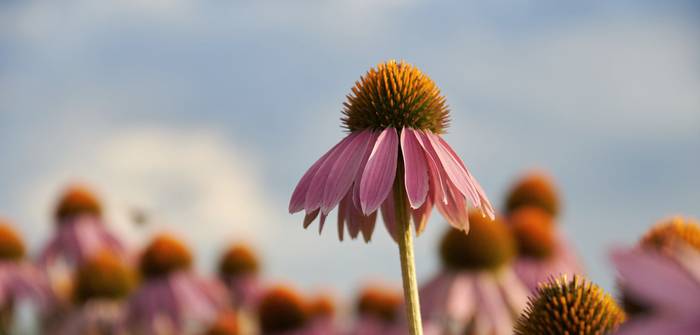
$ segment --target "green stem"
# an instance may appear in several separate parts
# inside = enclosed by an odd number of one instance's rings
[[[394,183],[394,194],[395,218],[397,225],[397,238],[399,246],[399,252],[402,274],[404,296],[409,330],[409,334],[414,335],[422,335],[423,333],[418,290],[415,267],[413,249],[413,237],[410,226],[410,219],[406,193],[404,183],[404,168],[402,159],[400,156],[397,166],[397,176]]]

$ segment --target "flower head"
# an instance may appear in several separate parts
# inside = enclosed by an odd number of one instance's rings
[[[75,282],[74,299],[79,303],[84,303],[90,300],[96,299],[113,300],[120,300],[126,298],[134,284],[133,272],[125,265],[119,257],[108,251],[103,251],[90,259],[86,263],[79,267],[75,276]]]
[[[2,220],[0,220],[0,261],[18,261],[24,258],[26,251],[24,243],[21,238],[13,228],[9,224]]]
[[[71,218],[79,215],[88,214],[100,217],[102,212],[101,204],[97,197],[90,189],[83,185],[79,185],[75,184],[68,187],[61,196],[55,211],[55,217],[58,223],[62,223]]]
[[[369,317],[387,323],[392,323],[396,322],[399,315],[401,305],[403,301],[401,294],[392,290],[376,286],[368,286],[361,291],[356,306],[357,313],[363,317]]]
[[[309,310],[302,296],[290,288],[279,286],[271,289],[265,293],[258,308],[258,312],[260,323],[260,327],[263,334],[267,334],[280,333],[302,329],[306,326],[309,319]]]
[[[404,62],[397,62],[392,60],[383,64],[379,64],[376,69],[370,69],[356,84],[344,105],[342,120],[345,128],[352,132],[365,129],[378,130],[389,128],[401,129],[406,128],[428,130],[436,134],[441,134],[448,125],[449,112],[445,99],[436,85],[430,78],[415,67]]]
[[[508,195],[506,201],[506,212],[509,214],[516,209],[522,206],[531,206],[540,207],[555,217],[560,212],[560,201],[557,189],[550,177],[545,174],[538,172],[533,172],[523,177],[513,186]]]
[[[336,312],[336,308],[335,303],[332,296],[325,294],[320,294],[315,297],[311,299],[308,305],[309,307],[309,312],[311,317],[317,319],[329,319],[333,318]]]
[[[514,211],[509,217],[509,221],[511,225],[518,247],[519,255],[536,259],[546,259],[552,256],[555,251],[556,238],[553,229],[553,224],[551,216],[540,208],[534,207],[524,207]]]
[[[515,256],[515,243],[511,233],[505,224],[498,217],[493,222],[473,211],[469,214],[471,225],[470,231],[468,235],[458,230],[450,228],[445,234],[440,244],[440,254],[444,265],[448,268],[456,270],[496,270],[510,262]]]
[[[188,247],[179,240],[169,235],[164,234],[156,237],[153,240],[146,248],[141,257],[140,264],[140,272],[146,277],[159,277],[166,276],[177,271],[189,269],[192,263],[192,256]]]
[[[674,217],[663,221],[651,228],[642,238],[640,242],[642,247],[658,250],[662,250],[674,247],[678,242],[683,243],[695,249],[700,251],[700,226],[697,221],[690,219],[685,219],[681,217]]]
[[[516,335],[567,334],[583,334],[600,335],[612,333],[625,319],[624,313],[615,302],[613,298],[597,286],[578,276],[574,276],[571,282],[564,276],[542,284],[538,289],[536,295],[530,299],[527,309],[520,317],[515,328]]]
[[[226,250],[219,263],[219,275],[227,277],[235,277],[243,275],[254,275],[258,273],[260,265],[257,256],[251,248],[245,245],[233,245],[227,250]]]
[[[289,208],[290,214],[305,210],[304,228],[320,217],[320,231],[330,211],[338,206],[338,234],[342,241],[346,225],[351,238],[356,238],[361,232],[366,242],[371,238],[379,207],[387,229],[394,235],[397,208],[410,213],[417,233],[422,231],[435,205],[451,225],[462,230],[468,230],[468,205],[481,209],[483,214],[493,217],[493,209],[481,187],[451,147],[439,136],[447,127],[448,111],[444,99],[433,82],[412,65],[402,62],[390,61],[371,70],[357,83],[345,104],[343,122],[350,134],[312,165],[300,180],[291,197]]]

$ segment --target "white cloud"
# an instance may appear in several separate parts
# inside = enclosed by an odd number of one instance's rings
[[[224,242],[235,239],[259,239],[266,235],[268,226],[261,224],[274,221],[267,206],[254,155],[234,146],[213,131],[144,127],[136,129],[107,133],[101,138],[83,138],[78,141],[81,149],[65,155],[52,166],[45,167],[44,175],[36,179],[25,195],[23,212],[41,214],[36,211],[37,205],[47,209],[52,207],[55,194],[68,181],[81,181],[93,185],[103,197],[108,208],[108,217],[115,228],[132,242],[141,242],[155,231],[172,231],[200,249],[200,255],[212,256]],[[130,217],[134,210],[145,210],[150,221],[144,229],[136,227]],[[44,217],[37,217],[29,222],[45,221]],[[212,257],[202,257],[208,262]]]

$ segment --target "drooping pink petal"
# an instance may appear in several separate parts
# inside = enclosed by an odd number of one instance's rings
[[[361,210],[351,202],[347,205],[349,206],[346,216],[346,222],[351,239],[356,239],[360,232],[360,231],[364,216]]]
[[[427,151],[435,160],[444,172],[446,177],[455,185],[457,190],[464,196],[470,199],[470,200],[474,206],[479,207],[480,203],[480,199],[476,190],[469,180],[466,171],[462,166],[455,156],[454,157],[442,146],[438,140],[439,137],[428,131],[422,131],[423,139],[424,139],[423,143],[426,144]]]
[[[304,204],[304,210],[309,211],[320,208],[327,181],[337,160],[347,147],[351,145],[353,141],[359,134],[359,132],[353,132],[343,139],[335,149],[330,154],[320,167],[318,169],[311,180],[306,193],[306,198]]]
[[[362,222],[360,227],[363,238],[365,242],[370,242],[375,227],[377,215],[376,211],[374,212],[368,216],[363,217]]]
[[[405,171],[405,188],[411,208],[415,209],[420,207],[425,201],[428,194],[429,186],[428,167],[424,151],[416,138],[416,131],[410,128],[404,128],[401,133],[401,146]]]
[[[433,200],[434,196],[432,195],[433,191],[432,189],[428,195],[425,201],[421,207],[412,210],[411,213],[416,233],[416,235],[420,235],[425,228],[432,212],[433,206]]]
[[[435,185],[439,185],[439,181],[437,181],[439,175],[443,175],[444,184],[445,188],[436,187],[435,191],[443,194],[443,196],[446,200],[445,202],[439,201],[436,204],[439,211],[452,226],[458,229],[468,232],[469,226],[468,208],[465,198],[447,178],[442,171],[439,170],[434,172],[431,166],[431,182]]]
[[[495,217],[495,211],[493,207],[487,197],[484,190],[478,182],[473,176],[468,169],[464,163],[444,139],[438,135],[434,135],[443,148],[460,164],[466,174],[471,185],[473,185],[480,198],[480,205],[478,205],[481,209],[485,211],[485,214],[491,218],[492,221]],[[475,202],[475,207],[477,204]]]
[[[321,234],[328,214],[321,212],[319,226],[319,235]]]
[[[344,237],[345,223],[347,215],[349,210],[348,206],[352,206],[352,195],[349,191],[340,202],[339,204],[337,224],[338,226],[338,237],[340,241],[343,241]]]
[[[393,185],[396,174],[398,150],[398,136],[395,128],[386,128],[379,136],[365,167],[360,185],[360,200],[362,212],[366,215],[373,213],[381,204],[387,196]]]
[[[315,219],[318,215],[320,211],[321,210],[317,209],[310,212],[307,212],[304,218],[303,225],[304,228],[306,229]]]
[[[306,199],[306,195],[312,180],[318,170],[324,163],[329,156],[338,149],[338,148],[347,138],[347,137],[334,146],[313,164],[305,173],[297,184],[290,200],[289,208],[289,212],[293,214],[302,210]]]
[[[358,171],[367,152],[371,152],[375,140],[378,135],[377,133],[369,130],[359,131],[357,136],[349,142],[349,143],[335,160],[328,176],[323,193],[321,208],[322,213],[329,213],[339,202],[345,195],[353,184]]]
[[[642,250],[615,250],[612,254],[612,259],[622,280],[623,285],[628,292],[638,298],[666,310],[677,311],[685,311],[700,310],[700,282],[691,277],[688,272],[671,259],[656,253]]]
[[[499,284],[493,279],[492,274],[486,273],[477,274],[476,284],[477,300],[480,307],[479,312],[480,316],[477,319],[484,317],[488,320],[490,330],[486,333],[497,335],[508,335],[512,334],[513,324],[513,320],[509,306],[506,305],[503,297],[498,287]]]
[[[398,242],[396,215],[395,217],[396,211],[394,204],[394,196],[392,190],[381,206],[381,214],[386,228],[388,232],[395,242]]]
[[[432,193],[434,202],[446,204],[447,202],[447,198],[444,192],[446,188],[445,184],[448,180],[443,180],[440,173],[441,169],[436,157],[432,157],[434,156],[433,150],[429,150],[430,145],[427,140],[424,140],[422,133],[418,132],[414,134],[418,142],[423,149],[428,165],[428,172],[430,188]]]

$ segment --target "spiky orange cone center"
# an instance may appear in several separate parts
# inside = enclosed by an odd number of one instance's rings
[[[371,287],[369,287],[362,292],[357,303],[357,312],[361,315],[373,317],[388,323],[392,323],[396,321],[399,315],[401,305],[403,300],[400,294],[387,289]]]
[[[695,249],[700,251],[700,224],[696,221],[689,219],[685,219],[681,217],[675,217],[657,224],[642,237],[640,243],[643,247],[660,250],[672,247],[678,243],[682,243]]]
[[[516,210],[508,217],[517,242],[519,255],[526,257],[542,260],[547,259],[554,255],[556,239],[551,215],[538,207],[525,207]]]
[[[107,251],[103,251],[89,260],[78,269],[75,277],[74,298],[78,303],[83,303],[89,300],[96,299],[102,299],[117,300],[126,298],[134,284],[134,278],[133,273],[124,262],[115,255]]]
[[[482,216],[480,212],[474,211],[469,213],[470,229],[467,235],[464,231],[450,228],[443,237],[440,246],[440,253],[443,265],[452,270],[466,270],[470,271],[497,270],[512,260],[516,253],[515,241],[508,227],[497,217],[493,222],[487,217]]]
[[[276,287],[267,292],[262,298],[258,308],[260,327],[264,334],[296,330],[303,328],[306,324],[309,318],[309,312],[308,307],[302,297],[297,293],[289,288],[283,287]]]
[[[506,212],[510,213],[522,206],[532,206],[539,207],[548,212],[554,217],[560,212],[560,202],[558,193],[551,179],[546,175],[538,173],[532,173],[519,180],[511,190],[506,200]]]
[[[63,193],[56,208],[55,215],[58,223],[63,223],[69,218],[81,215],[88,214],[100,217],[102,213],[102,208],[100,202],[95,194],[86,187],[80,185],[76,185],[70,187]]]
[[[568,334],[583,334],[600,335],[611,334],[625,319],[625,314],[612,297],[597,286],[576,275],[571,281],[564,276],[540,285],[535,295],[531,297],[527,307],[516,323],[515,335]]]
[[[163,277],[180,270],[186,270],[190,268],[192,263],[192,254],[186,245],[174,237],[167,235],[160,235],[153,240],[150,245],[146,248],[141,257],[140,266],[140,270],[142,275],[148,278],[152,278]]]
[[[439,135],[447,127],[449,111],[444,98],[435,83],[417,68],[407,63],[390,60],[371,69],[356,83],[344,104],[342,123],[350,131],[355,131],[367,129],[379,130],[392,127],[398,129],[405,127],[423,130],[428,130]]]
[[[24,258],[26,251],[24,243],[19,235],[12,227],[0,220],[0,261],[18,261]]]
[[[219,265],[219,274],[226,277],[235,277],[243,275],[253,275],[259,273],[259,262],[256,255],[249,247],[242,245],[235,245],[225,252],[224,256],[223,256]]]

